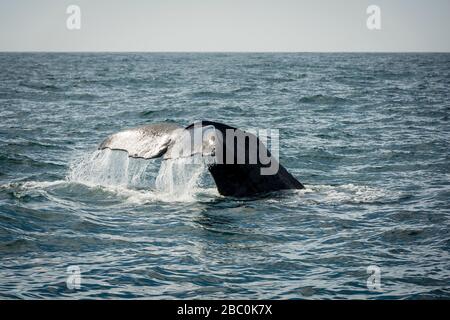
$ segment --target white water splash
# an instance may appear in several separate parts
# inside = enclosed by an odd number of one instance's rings
[[[207,171],[207,167],[203,161],[201,155],[193,155],[195,156],[182,158],[166,160],[162,162],[156,181],[156,189],[162,192],[176,196],[178,198],[188,197],[198,191],[199,187],[200,179],[203,173]]]
[[[381,189],[362,185],[346,184],[335,186],[327,185],[310,185],[303,189],[296,192],[302,196],[302,200],[308,202],[335,204],[349,203],[347,204],[373,203],[391,198],[398,197],[399,194]]]
[[[130,159],[126,152],[106,150],[98,150],[88,156],[83,158],[77,162],[72,164],[67,178],[70,181],[82,183],[90,185],[115,186],[128,187],[139,182],[139,178],[146,169],[149,164],[148,161],[130,165]]]
[[[179,201],[194,201],[196,193],[206,191],[200,187],[202,179],[207,172],[207,167],[201,155],[196,155],[192,157],[165,160],[155,159],[148,160],[129,158],[127,152],[106,149],[96,151],[92,154],[71,165],[70,171],[67,177],[67,181],[84,184],[90,186],[101,186],[128,195],[130,199],[134,199],[140,202],[143,198],[148,200]]]

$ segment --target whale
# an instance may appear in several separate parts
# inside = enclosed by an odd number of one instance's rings
[[[304,185],[299,181],[280,164],[260,138],[253,133],[219,122],[209,121],[197,121],[185,127],[171,122],[154,123],[120,131],[109,136],[101,142],[97,149],[101,150],[108,149],[126,151],[131,158],[148,159],[162,158],[163,161],[198,155],[207,160],[207,168],[213,179],[220,195],[239,198],[260,195],[280,190],[303,189]]]

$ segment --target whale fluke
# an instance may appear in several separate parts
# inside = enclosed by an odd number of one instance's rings
[[[263,142],[253,134],[221,123],[206,121],[194,123],[184,128],[172,123],[159,123],[126,130],[111,135],[102,142],[98,149],[122,150],[128,152],[129,157],[149,159],[161,157],[165,160],[189,157],[197,154],[214,160],[208,163],[208,169],[212,176],[221,195],[239,197],[246,197],[278,190],[293,189],[303,189],[304,187],[294,176],[289,173],[267,149]]]
[[[156,123],[135,128],[125,130],[111,135],[102,142],[98,148],[100,150],[104,149],[119,150],[128,152],[129,157],[136,158],[151,159],[161,157],[167,150],[170,145],[175,141],[177,134],[180,130],[183,130],[181,126],[171,123]]]

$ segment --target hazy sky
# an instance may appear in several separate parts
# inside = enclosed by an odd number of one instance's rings
[[[339,0],[129,0],[0,0],[0,51],[446,51],[450,51],[450,0]],[[67,15],[66,8],[73,3],[81,8],[81,30],[68,30],[66,26]],[[372,3],[381,8],[381,30],[369,30],[366,25],[367,16],[366,9]]]

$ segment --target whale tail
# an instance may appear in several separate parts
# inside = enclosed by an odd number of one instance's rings
[[[262,193],[286,189],[301,189],[305,187],[281,165],[270,153],[260,139],[251,133],[220,123],[208,121],[194,123],[184,128],[171,123],[158,123],[122,131],[109,136],[100,144],[99,149],[106,149],[127,151],[130,157],[149,159],[161,157],[166,160],[182,157],[189,157],[197,154],[214,159],[208,164],[208,169],[214,180],[220,194],[225,196],[246,197]]]

